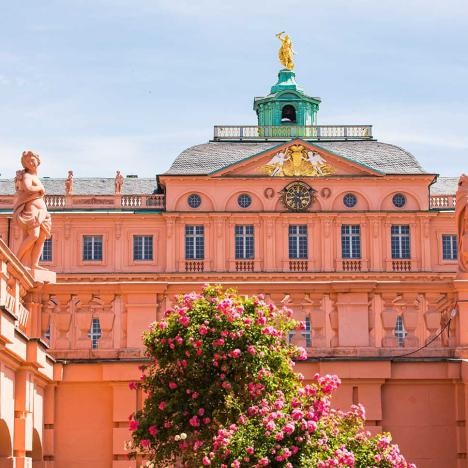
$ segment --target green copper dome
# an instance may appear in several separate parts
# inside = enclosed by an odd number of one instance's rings
[[[281,69],[278,74],[278,82],[272,87],[269,96],[255,98],[253,107],[257,114],[259,126],[303,126],[316,125],[317,121],[316,115],[321,101],[319,98],[305,95],[302,89],[299,88],[295,80],[295,71],[287,69]]]

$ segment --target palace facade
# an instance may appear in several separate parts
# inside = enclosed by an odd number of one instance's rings
[[[288,338],[307,349],[310,358],[296,367],[308,378],[316,372],[338,374],[343,381],[334,404],[343,408],[358,402],[365,404],[369,431],[390,430],[408,460],[422,467],[467,467],[467,428],[468,368],[464,360],[468,343],[468,280],[458,273],[457,229],[454,211],[458,179],[441,177],[425,171],[412,154],[397,146],[376,140],[369,125],[316,125],[320,99],[306,95],[296,84],[294,72],[283,68],[269,95],[253,100],[258,126],[215,126],[212,141],[183,150],[167,172],[154,179],[117,175],[115,179],[93,178],[42,179],[53,222],[53,236],[44,246],[41,265],[57,273],[56,283],[39,282],[15,257],[22,235],[11,219],[15,182],[0,179],[0,467],[119,468],[140,466],[142,460],[128,461],[124,445],[129,436],[127,417],[141,405],[143,395],[128,389],[129,382],[139,378],[138,366],[144,361],[141,335],[150,323],[161,318],[176,294],[199,289],[207,282],[233,286],[245,294],[264,293],[269,301],[288,305],[307,327]]]

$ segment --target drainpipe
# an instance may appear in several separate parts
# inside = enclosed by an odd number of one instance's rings
[[[11,223],[12,219],[13,218],[9,217],[7,219],[7,246],[10,247],[11,231]]]

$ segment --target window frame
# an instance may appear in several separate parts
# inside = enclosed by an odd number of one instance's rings
[[[362,259],[362,249],[361,228],[361,224],[342,224],[340,229],[341,249],[341,259]],[[349,250],[350,251],[346,252],[345,245],[347,245]],[[352,232],[356,230],[357,227],[357,232]],[[347,230],[349,232],[344,232]]]
[[[408,224],[392,224],[390,227],[390,252],[392,260],[411,260],[411,226]],[[407,256],[405,250],[404,241],[406,242],[407,238]],[[401,232],[403,228],[408,228],[408,233]],[[394,232],[394,228],[398,228],[398,232]],[[398,248],[396,249],[394,248],[397,244]],[[397,249],[398,250],[397,255],[395,255]],[[396,244],[393,244],[395,240]]]
[[[101,339],[103,334],[102,333],[102,328],[100,324],[100,319],[97,317],[93,317],[91,320],[90,327],[88,332],[88,336],[90,340],[91,344],[91,349],[98,349],[99,347],[99,342]],[[94,326],[97,322],[97,328],[96,330]]]
[[[39,261],[40,263],[44,263],[51,264],[53,261],[54,256],[53,239],[51,236],[50,238],[46,239],[44,243],[43,247]],[[46,244],[50,246],[49,248],[50,252],[50,258],[48,259],[44,259],[43,256],[44,252],[46,248]]]
[[[205,260],[205,229],[204,225],[194,224],[186,224],[184,227],[184,246],[185,260]],[[190,255],[187,255],[189,251],[188,242],[189,240],[193,240],[193,244],[190,248],[191,250]],[[190,229],[193,232],[189,232]]]
[[[132,244],[133,262],[139,262],[137,263],[146,262],[153,262],[155,257],[154,252],[154,236],[151,234],[132,234]],[[140,252],[143,258],[136,258],[136,242],[137,238],[141,238],[143,240],[142,245],[142,249]],[[150,239],[150,244],[149,242],[151,256],[147,257],[145,255],[145,249],[148,245],[145,245],[145,239]]]
[[[186,201],[187,205],[190,209],[199,209],[202,204],[203,200],[201,196],[197,193],[189,193],[191,194],[187,195]],[[190,200],[195,200],[196,198],[197,202],[196,206],[192,206]]]
[[[307,224],[288,224],[288,258],[291,260],[307,260],[309,256],[308,241],[308,228]],[[305,232],[300,232],[302,230]]]
[[[348,192],[343,195],[342,202],[345,208],[350,209],[352,209],[356,207],[358,203],[358,198],[355,193],[350,192]],[[347,204],[346,200],[350,200],[351,196],[354,201],[354,203],[350,205]]]
[[[449,233],[442,233],[440,236],[441,258],[442,262],[453,263],[454,263],[458,262],[458,236],[457,234]],[[447,237],[451,238],[451,246],[452,254],[454,250],[455,252],[455,257],[445,258],[444,253],[445,252],[444,245],[444,238],[448,238]]]
[[[251,207],[253,200],[251,195],[247,193],[243,192],[244,193],[239,194],[237,198],[237,204],[242,210],[247,209]],[[248,204],[247,204],[244,206],[241,202],[241,200],[248,200]]]
[[[103,234],[83,234],[82,237],[82,245],[81,258],[82,262],[86,263],[91,262],[98,263],[102,263],[104,260],[104,252],[105,238]],[[101,254],[100,258],[85,258],[85,239],[88,238],[100,238],[101,242]],[[93,252],[94,250],[94,240],[93,242]]]
[[[234,227],[234,258],[237,260],[251,260],[255,259],[255,226],[252,224],[236,224]]]

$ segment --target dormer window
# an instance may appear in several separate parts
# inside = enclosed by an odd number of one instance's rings
[[[289,124],[296,123],[296,111],[293,105],[285,105],[282,109],[281,122],[284,123]]]

